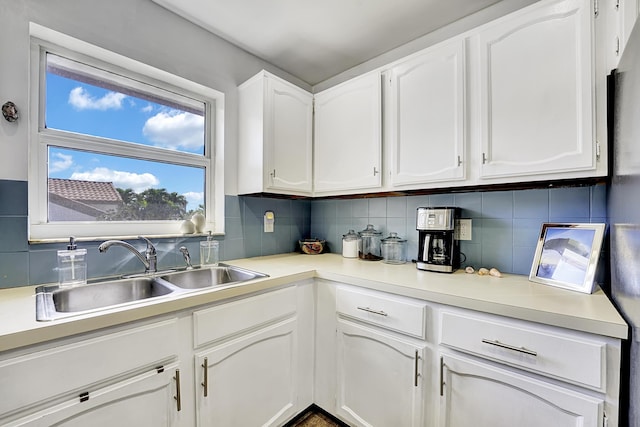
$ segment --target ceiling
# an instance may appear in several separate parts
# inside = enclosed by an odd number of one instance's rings
[[[501,1],[495,0],[257,0],[152,0],[157,3],[306,82],[313,85],[455,21]]]

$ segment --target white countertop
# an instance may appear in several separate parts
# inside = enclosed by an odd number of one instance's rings
[[[163,297],[133,305],[50,322],[36,322],[35,317],[35,286],[30,286],[0,290],[0,352],[12,349],[190,308],[228,298],[265,290],[303,279],[318,278],[394,293],[439,303],[626,340],[628,333],[628,326],[601,289],[590,295],[530,282],[526,276],[506,274],[501,278],[468,274],[463,271],[447,274],[417,270],[414,264],[395,265],[344,258],[337,254],[310,255],[294,254],[279,255],[233,260],[226,263],[268,274],[267,278],[254,280],[240,285],[216,290],[207,290],[184,294],[177,297]]]

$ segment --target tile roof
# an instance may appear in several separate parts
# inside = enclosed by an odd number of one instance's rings
[[[94,202],[122,202],[120,195],[114,186],[112,182],[106,182],[86,181],[66,179],[48,178],[48,192],[58,195],[65,198],[77,201]]]

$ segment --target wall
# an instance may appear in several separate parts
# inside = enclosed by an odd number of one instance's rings
[[[481,192],[361,199],[313,201],[311,215],[311,233],[313,237],[327,239],[332,251],[341,252],[341,237],[350,229],[361,231],[370,223],[386,237],[389,232],[397,232],[399,236],[408,240],[408,259],[415,259],[417,254],[416,208],[430,206],[456,206],[462,208],[461,218],[472,218],[472,241],[461,241],[461,250],[467,257],[466,265],[491,268],[495,267],[503,272],[529,275],[535,249],[542,222],[607,222],[606,201],[607,192],[604,184],[589,187],[576,187],[511,191]]]
[[[369,221],[385,233],[395,230],[409,239],[410,254],[416,254],[415,207],[453,204],[463,207],[463,216],[473,219],[473,241],[463,243],[463,250],[474,265],[496,266],[506,272],[528,273],[539,223],[546,221],[600,221],[606,218],[605,202],[606,192],[603,186],[577,188],[364,199],[307,201],[236,196],[237,134],[237,86],[263,68],[308,90],[309,85],[167,11],[149,0],[56,0],[0,0],[0,25],[4,36],[0,38],[0,103],[10,100],[16,103],[22,117],[16,124],[0,119],[0,288],[56,281],[56,250],[66,247],[62,244],[28,245],[27,237],[28,116],[29,35],[28,26],[31,21],[207,86],[225,93],[225,154],[226,233],[221,246],[222,260],[293,251],[298,238],[314,236],[327,238],[332,248],[340,252],[340,237],[350,228],[361,230]],[[89,276],[93,278],[141,271],[141,264],[122,248],[112,248],[105,255],[97,252],[97,242],[79,244],[89,250]],[[425,47],[461,27],[454,25],[437,36],[422,38],[327,82],[333,84],[385,62]],[[183,264],[178,248],[186,244],[197,264],[199,238],[158,239],[161,269]],[[268,209],[276,212],[276,225],[274,234],[262,234],[262,215]],[[531,0],[518,0],[517,5],[523,5]],[[462,26],[466,28],[474,21],[467,20]]]
[[[309,235],[311,202],[307,200],[290,200],[255,197],[225,196],[226,235],[220,238],[220,259],[225,260],[290,252],[296,250],[297,241]],[[66,244],[48,244],[28,245],[27,240],[27,182],[0,180],[0,288],[57,282],[57,250],[66,249]],[[79,242],[77,247],[87,249],[88,277],[93,279],[98,278],[144,272],[144,266],[132,253],[121,247],[112,247],[105,253],[100,253],[97,248],[101,241],[91,242]],[[182,245],[188,248],[194,265],[200,264],[199,242],[206,238],[200,236],[152,240],[158,249],[158,270],[186,266],[179,249]],[[273,210],[276,218],[274,233],[263,233],[263,215],[266,210]],[[128,241],[142,252],[146,248],[143,241]]]
[[[416,208],[423,206],[458,206],[462,208],[462,218],[472,218],[472,240],[461,242],[461,250],[467,257],[466,265],[496,267],[505,273],[528,274],[541,224],[545,222],[607,222],[607,189],[603,184],[594,186],[510,191],[483,192],[372,198],[309,200],[292,200],[263,197],[225,196],[226,235],[220,238],[220,255],[222,260],[269,255],[296,251],[298,239],[313,237],[326,239],[332,252],[341,253],[341,237],[350,229],[361,231],[370,222],[386,237],[392,230],[408,240],[408,258],[415,258],[417,253]],[[66,248],[63,244],[27,245],[27,182],[0,180],[0,288],[53,282],[57,280],[57,250]],[[100,242],[80,242],[79,247],[88,249],[88,277],[93,278],[142,272],[144,267],[131,253],[122,248],[114,247],[101,255],[97,249]],[[188,248],[195,264],[199,264],[199,242],[204,236],[153,240],[158,249],[160,270],[185,265],[178,248],[183,245]],[[266,210],[275,211],[274,233],[263,233],[263,215]],[[139,241],[129,241],[142,251],[145,245]],[[600,281],[604,277],[606,268],[600,268]]]
[[[65,245],[29,245],[27,241],[27,195],[29,123],[28,116],[29,86],[29,22],[33,22],[212,88],[225,93],[225,153],[225,194],[237,194],[237,86],[261,70],[265,69],[308,90],[310,85],[173,14],[149,0],[56,0],[0,0],[0,27],[3,35],[0,39],[0,104],[10,100],[16,104],[21,117],[15,124],[0,119],[0,288],[55,281],[56,251]],[[227,196],[227,238],[222,249],[227,258],[270,253],[284,248],[275,237],[244,239],[244,230],[254,230],[258,213],[253,214],[252,209],[262,209],[261,203]],[[97,242],[79,245],[89,249],[90,278],[126,272],[139,272],[142,266],[126,254],[122,248],[112,248],[105,254],[97,254]],[[162,268],[182,263],[177,247],[184,243],[197,255],[197,239],[165,239],[160,242]],[[308,223],[309,202],[277,202],[278,207],[286,213],[280,219],[288,221],[305,217]],[[277,237],[290,241],[280,229]],[[295,225],[286,225],[287,230]]]
[[[0,119],[0,179],[26,181],[28,171],[28,150],[29,130],[28,126],[29,26],[30,21],[209,87],[225,93],[225,176],[225,194],[236,194],[237,134],[237,86],[264,68],[271,72],[308,90],[309,85],[168,11],[149,0],[59,0],[55,1],[37,0],[0,0],[0,27],[3,35],[0,39],[0,105],[11,99],[16,105],[22,118],[14,124]]]

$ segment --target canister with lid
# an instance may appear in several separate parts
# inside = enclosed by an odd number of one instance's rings
[[[387,238],[381,240],[381,248],[383,260],[384,263],[393,264],[403,264],[406,260],[406,239],[400,238],[396,232],[391,232]]]
[[[363,260],[377,261],[382,259],[380,246],[382,233],[376,230],[372,224],[368,224],[365,230],[360,231],[359,236],[360,234],[358,257]]]
[[[343,235],[342,244],[342,253],[343,257],[350,258],[358,258],[358,245],[359,237],[357,233],[353,230],[349,230],[347,234]]]

